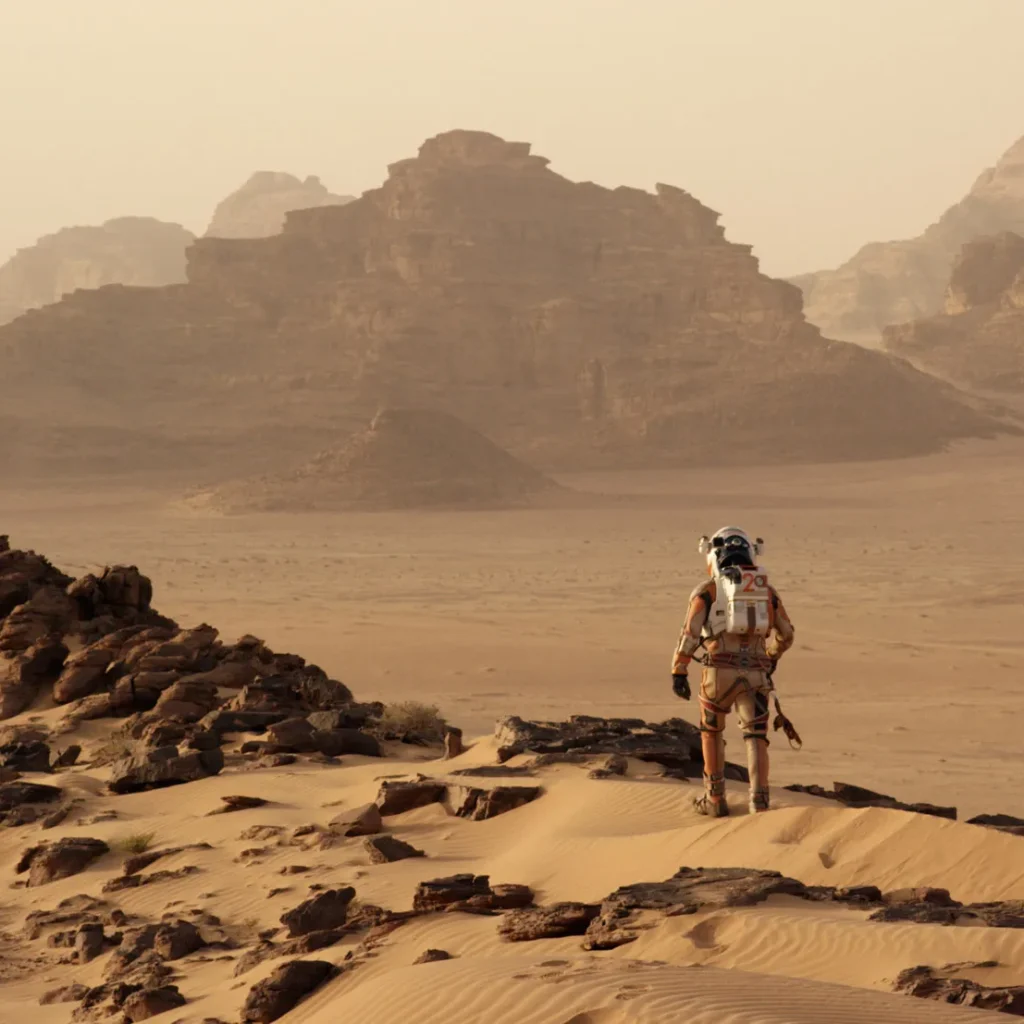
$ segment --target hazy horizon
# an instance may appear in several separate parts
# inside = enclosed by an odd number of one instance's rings
[[[568,178],[651,189],[658,180],[679,186],[720,212],[730,240],[753,245],[766,272],[780,276],[836,265],[866,242],[916,235],[954,201],[1023,133],[1024,62],[1019,61],[1024,6],[1015,0],[863,0],[857,5],[798,0],[713,2],[706,0],[448,2],[315,0],[290,9],[278,0],[146,0],[101,0],[87,7],[68,0],[8,0],[0,14],[0,121],[5,142],[0,177],[6,212],[0,223],[0,262],[45,233],[125,215],[155,216],[203,233],[216,203],[259,169],[318,175],[331,191],[356,195],[381,183],[388,163],[411,156],[426,137],[454,128],[480,129],[529,143]]]

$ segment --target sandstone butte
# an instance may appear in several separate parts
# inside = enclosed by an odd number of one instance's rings
[[[121,217],[96,226],[66,228],[41,238],[32,246],[21,249],[0,267],[0,324],[11,321],[27,310],[53,303],[77,289],[94,289],[110,284],[149,286],[170,284],[185,281],[186,260],[185,251],[195,237],[182,226],[145,217]]]
[[[277,234],[282,230],[287,213],[295,210],[342,204],[352,201],[352,197],[332,194],[316,176],[309,176],[304,180],[288,173],[263,171],[252,175],[246,183],[218,204],[206,233],[207,237],[238,238],[258,238]]]
[[[386,182],[352,203],[291,212],[279,235],[258,239],[201,238],[188,251],[188,283],[160,288],[113,286],[73,294],[0,329],[0,375],[9,385],[1,459],[7,472],[123,470],[190,473],[195,480],[284,470],[360,430],[381,406],[432,408],[458,417],[518,457],[540,468],[624,467],[884,458],[930,452],[957,438],[992,435],[1001,427],[953,388],[886,354],[823,338],[804,318],[799,288],[761,274],[749,246],[727,242],[718,215],[682,189],[659,184],[654,192],[569,182],[523,144],[481,132],[453,131],[426,141],[416,157],[391,164]]]
[[[1024,236],[1006,232],[967,243],[953,267],[942,312],[934,316],[885,329],[884,346],[890,351],[911,360],[931,373],[980,389],[998,392],[1024,392]]]
[[[885,327],[939,314],[943,309],[946,286],[952,267],[964,245],[982,237],[1009,231],[1024,234],[1024,138],[1019,139],[994,166],[983,172],[966,196],[915,239],[869,243],[839,268],[801,275],[790,280],[804,291],[806,316],[827,336],[877,345]]]

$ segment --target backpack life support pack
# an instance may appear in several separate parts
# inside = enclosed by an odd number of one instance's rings
[[[724,633],[746,636],[768,636],[773,626],[772,594],[766,573],[762,568],[730,566],[715,575],[716,589],[716,599],[710,608],[706,628],[709,636],[717,636]]]

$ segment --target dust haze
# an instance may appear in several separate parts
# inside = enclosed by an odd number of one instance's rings
[[[3,217],[0,221],[0,876],[0,1017],[50,1024],[154,1020],[181,1024],[484,1021],[490,1024],[775,1024],[887,1022],[978,1021],[991,1012],[1024,1013],[1022,744],[1024,482],[1024,70],[1024,12],[1016,2],[539,3],[148,3],[10,2],[0,14]],[[736,609],[748,625],[686,632]],[[739,571],[771,582],[746,599]]]
[[[0,229],[0,259],[62,227],[143,213],[202,232],[215,202],[258,168],[320,175],[333,192],[356,195],[380,182],[387,164],[439,131],[462,126],[530,140],[570,178],[649,188],[658,180],[679,181],[724,215],[731,238],[753,244],[767,271],[779,277],[836,265],[867,241],[916,235],[1020,134],[1019,99],[1024,85],[1017,44],[1024,27],[1024,12],[1014,0],[867,0],[861,3],[640,0],[636,3],[527,0],[517,5],[450,0],[429,6],[410,0],[313,2],[283,12],[279,0],[106,1],[89,11],[71,0],[7,0],[0,15],[0,107],[5,155],[0,171],[5,213]]]

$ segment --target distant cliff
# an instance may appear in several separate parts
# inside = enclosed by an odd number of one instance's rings
[[[158,289],[110,288],[80,293],[0,329],[0,375],[17,383],[8,415],[28,417],[46,401],[52,429],[73,423],[61,457],[104,459],[104,465],[133,465],[150,448],[149,464],[177,463],[239,473],[289,466],[361,428],[381,406],[428,408],[454,415],[534,466],[553,467],[728,464],[889,457],[935,450],[954,438],[990,434],[999,428],[947,387],[894,358],[823,338],[803,317],[799,289],[761,274],[748,246],[727,242],[716,214],[682,189],[660,184],[655,193],[572,182],[553,172],[527,145],[479,132],[453,131],[426,141],[416,157],[391,165],[387,182],[353,202],[288,213],[283,233],[252,240],[200,239],[188,251],[188,284]]]
[[[1013,233],[1003,233],[967,243],[954,265],[945,296],[943,312],[935,316],[887,328],[883,336],[886,348],[945,378],[980,389],[1024,393],[1024,237]]]
[[[1024,137],[978,179],[967,196],[916,239],[870,243],[839,268],[802,275],[791,280],[804,291],[806,316],[827,336],[875,343],[887,326],[934,315],[942,311],[946,286],[954,261],[965,243],[1004,231],[1024,233]]]
[[[283,229],[286,213],[296,210],[342,204],[352,201],[352,197],[336,195],[329,192],[316,176],[310,176],[303,180],[285,172],[256,172],[244,185],[218,204],[206,233],[206,237],[239,238],[258,238],[277,234]]]
[[[67,228],[39,239],[34,245],[20,250],[0,268],[0,323],[6,323],[27,310],[53,303],[77,289],[92,289],[113,283],[152,286],[172,284],[185,281],[185,250],[195,237],[181,226],[144,217],[125,217],[108,221],[100,226]]]

